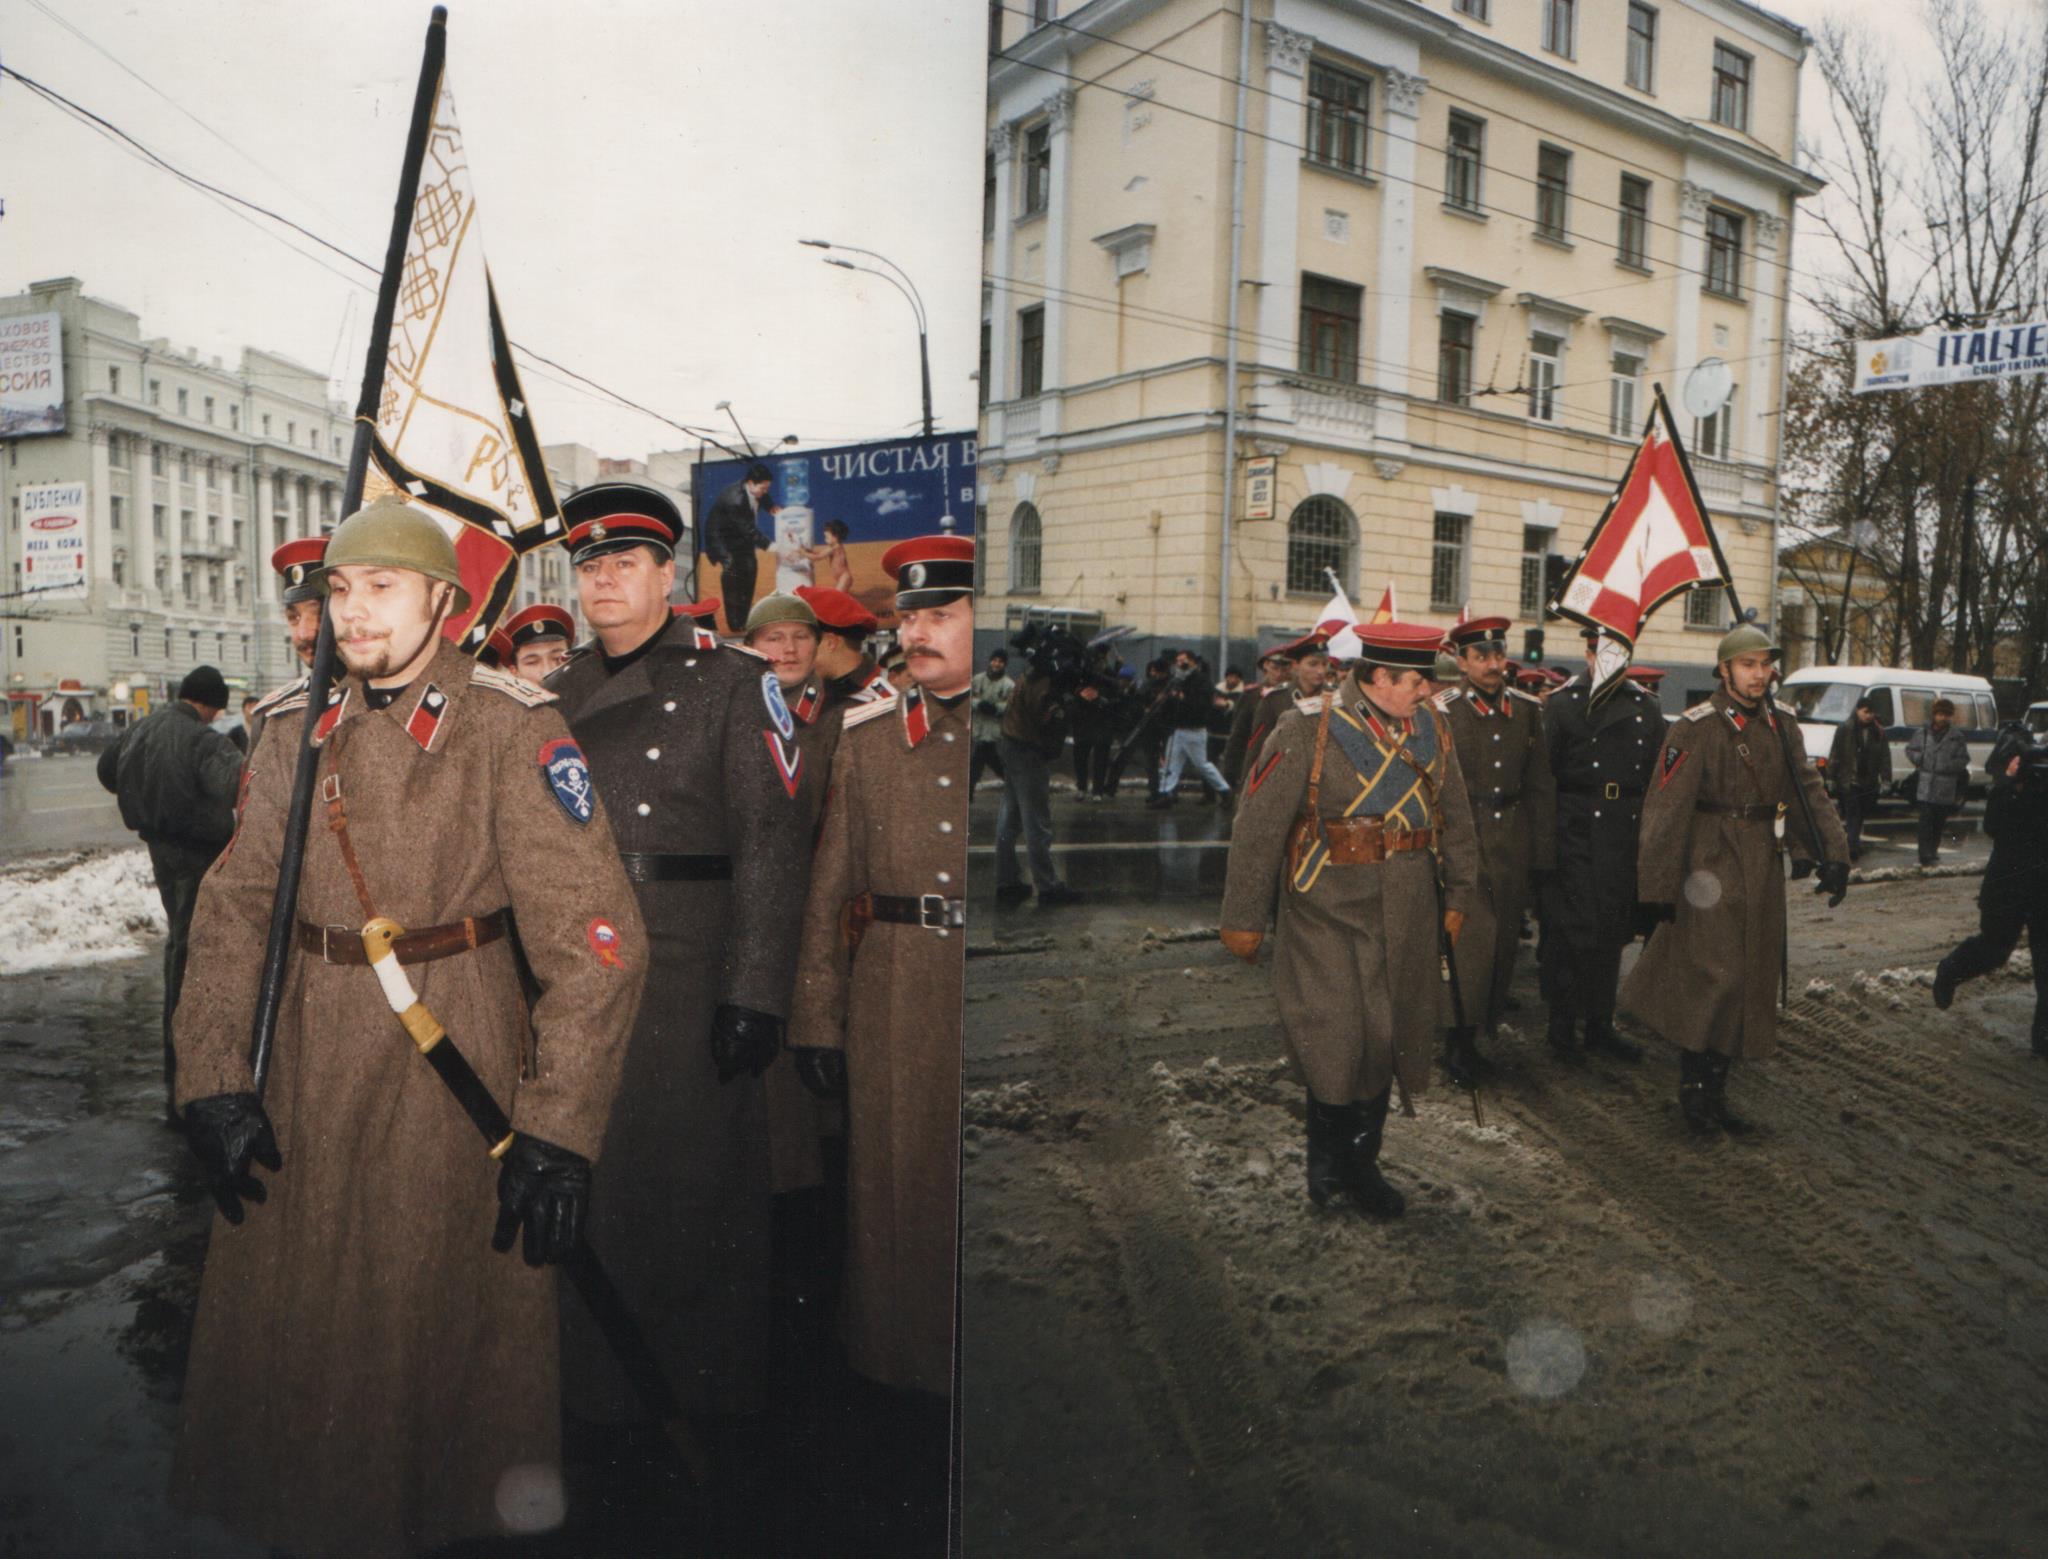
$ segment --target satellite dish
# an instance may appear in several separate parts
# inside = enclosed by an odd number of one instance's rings
[[[1688,372],[1682,390],[1682,404],[1695,419],[1703,420],[1714,415],[1727,403],[1734,387],[1733,374],[1727,363],[1719,358],[1708,358],[1702,360]]]

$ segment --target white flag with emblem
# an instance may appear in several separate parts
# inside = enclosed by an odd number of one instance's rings
[[[434,514],[453,538],[473,607],[446,623],[446,635],[472,653],[482,648],[515,592],[519,556],[560,538],[562,526],[489,278],[463,140],[444,66],[438,86],[403,258],[397,277],[385,372],[364,494],[365,502],[393,492]]]

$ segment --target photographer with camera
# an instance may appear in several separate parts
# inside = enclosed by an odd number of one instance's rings
[[[1932,995],[1937,1008],[1949,1009],[1959,983],[2005,965],[2024,927],[2032,950],[2036,999],[2030,1044],[2034,1057],[2048,1059],[2048,749],[2036,744],[2026,726],[2015,722],[2003,727],[1986,769],[1992,780],[1983,827],[1993,846],[1979,894],[1980,929],[1943,959],[1935,972]]]
[[[1012,907],[1030,897],[1035,887],[1041,909],[1076,902],[1079,896],[1060,879],[1052,855],[1053,834],[1050,807],[1050,767],[1065,748],[1074,712],[1099,697],[1099,690],[1086,681],[1086,647],[1069,633],[1033,622],[1014,642],[1028,666],[1003,715],[1000,746],[1005,782],[996,835],[996,898],[999,906]],[[1020,832],[1025,839],[1032,883],[1026,886],[1019,872],[1016,847]]]

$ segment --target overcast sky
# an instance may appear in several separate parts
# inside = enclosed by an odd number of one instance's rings
[[[757,445],[794,432],[808,445],[913,432],[921,413],[911,307],[888,283],[829,267],[798,238],[819,236],[885,253],[911,274],[929,309],[934,403],[940,429],[974,424],[986,6],[973,0],[608,1],[458,0],[449,7],[449,70],[498,297],[512,338],[684,423],[729,427],[715,403],[726,398]],[[422,0],[0,0],[0,61],[102,115],[181,168],[280,211],[356,254],[381,262],[430,5]],[[0,81],[0,293],[52,276],[77,275],[89,293],[138,311],[145,331],[232,361],[247,342],[341,374],[353,402],[371,303],[366,274],[294,237],[306,257],[9,81]],[[542,437],[624,456],[692,445],[682,433],[521,364]]]

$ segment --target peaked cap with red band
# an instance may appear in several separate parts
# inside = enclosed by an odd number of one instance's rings
[[[883,555],[882,566],[897,582],[895,604],[900,611],[940,605],[973,592],[975,545],[972,538],[948,534],[925,536],[898,543]]]
[[[1496,616],[1473,619],[1453,625],[1444,638],[1454,651],[1461,651],[1469,647],[1492,644],[1505,644],[1506,636],[1511,624],[1509,618]]]
[[[880,625],[878,619],[847,592],[831,588],[812,586],[800,586],[793,592],[809,604],[822,627],[837,630],[872,632]],[[971,589],[971,551],[969,584]]]
[[[708,598],[698,601],[671,604],[671,616],[688,618],[698,625],[707,629],[715,628],[717,614],[723,603],[720,598]]]
[[[328,538],[323,535],[288,540],[271,553],[270,565],[282,581],[281,601],[287,605],[321,598],[323,592],[317,586],[318,570],[324,556]]]
[[[665,560],[671,557],[684,528],[683,516],[673,500],[651,486],[629,481],[608,481],[590,485],[573,493],[561,503],[561,518],[566,528],[564,540],[573,564],[639,544],[653,547]]]
[[[515,648],[505,629],[500,628],[492,632],[482,650],[478,652],[477,660],[489,667],[508,667],[515,658]]]
[[[503,625],[500,631],[509,641],[514,651],[528,644],[545,639],[559,639],[565,642],[574,642],[574,619],[566,609],[549,603],[540,603],[522,610]]]
[[[1372,622],[1357,624],[1354,631],[1362,647],[1357,662],[1364,666],[1380,666],[1396,670],[1414,669],[1426,673],[1433,672],[1436,652],[1443,642],[1443,630],[1431,626],[1393,622]]]
[[[1267,654],[1266,658],[1278,656],[1292,663],[1310,655],[1327,655],[1329,636],[1316,628],[1295,641],[1278,646]]]
[[[1648,688],[1654,688],[1668,674],[1662,669],[1635,665],[1631,665],[1625,674],[1628,678],[1637,682]]]

